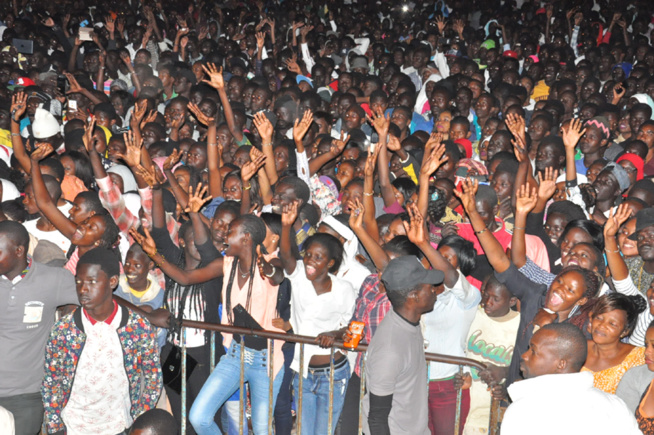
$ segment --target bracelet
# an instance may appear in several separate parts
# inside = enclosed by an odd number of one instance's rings
[[[272,144],[272,142],[268,143],[262,143],[262,147],[267,146],[271,146]]]
[[[572,188],[577,186],[578,184],[577,179],[573,180],[566,180],[565,185],[566,188]]]
[[[524,230],[527,228],[523,227],[515,227],[514,225],[513,229],[516,230]]]
[[[614,250],[609,250],[605,248],[605,252],[610,253],[615,253],[613,254],[620,253],[620,249],[613,251]]]
[[[11,136],[14,137],[14,136],[16,137],[20,137],[21,135],[17,133],[11,133]]]
[[[410,157],[410,156],[407,152],[407,158],[404,160],[403,161],[400,157],[400,163],[405,164],[409,161]],[[399,158],[399,155],[398,156]]]
[[[11,120],[17,124],[20,124],[20,119],[18,120],[16,120],[12,115]]]
[[[252,187],[250,182],[249,185],[247,187],[243,187],[243,190],[250,190]]]
[[[488,230],[488,228],[484,228],[484,229],[479,231],[475,231],[475,232],[477,235],[481,235],[482,234]]]
[[[276,268],[273,264],[272,268],[273,267],[272,273],[269,275],[268,275],[264,273],[264,276],[268,278],[273,278],[276,273]]]
[[[373,196],[374,192],[369,192],[371,193],[365,192],[363,192],[363,195],[366,196]]]

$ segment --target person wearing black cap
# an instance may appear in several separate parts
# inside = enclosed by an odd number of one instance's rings
[[[627,238],[637,242],[638,256],[631,258],[625,260],[632,279],[634,283],[640,292],[645,295],[651,284],[654,279],[654,208],[646,208],[639,211],[636,215],[636,228],[634,233]]]
[[[41,389],[48,433],[91,433],[99,435],[123,434],[140,414],[156,406],[162,386],[162,376],[157,349],[155,331],[148,321],[128,308],[120,306],[113,300],[113,291],[118,285],[120,272],[119,259],[113,252],[102,248],[96,248],[86,252],[79,260],[75,279],[78,298],[82,308],[60,319],[53,327],[45,352],[45,374]]]
[[[379,326],[369,346],[365,369],[367,393],[364,399],[364,433],[379,435],[384,434],[409,434],[416,435],[429,434],[428,424],[427,387],[427,369],[424,351],[424,341],[420,326],[421,315],[433,309],[437,295],[437,286],[441,286],[444,280],[444,273],[439,270],[426,270],[416,256],[402,256],[389,262],[381,277],[393,309],[385,317]]]

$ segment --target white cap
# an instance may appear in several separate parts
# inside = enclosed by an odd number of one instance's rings
[[[34,120],[32,123],[32,129],[34,137],[38,139],[43,139],[48,138],[60,133],[60,125],[53,115],[48,111],[41,108],[37,108],[35,113]]]

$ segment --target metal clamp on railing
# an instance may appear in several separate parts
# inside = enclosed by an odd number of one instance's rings
[[[183,328],[199,329],[212,331],[211,338],[211,371],[215,366],[215,332],[232,334],[241,336],[241,343],[244,343],[243,336],[254,336],[268,339],[271,353],[275,339],[300,344],[299,398],[297,396],[297,428],[296,433],[301,434],[302,420],[302,397],[304,356],[304,344],[317,345],[317,337],[298,335],[266,330],[254,330],[246,328],[187,320],[183,320],[182,324]],[[352,352],[366,352],[368,345],[360,342],[355,350],[345,346],[341,340],[336,340],[331,349],[329,386],[330,394],[328,432],[333,433],[333,427],[337,422],[332,421],[332,415],[334,379],[334,354],[336,348]],[[426,361],[450,364],[459,366],[459,373],[462,373],[463,365],[483,370],[487,368],[485,364],[472,359],[432,353],[425,353]],[[187,404],[186,399],[186,335],[185,330],[182,334],[182,367],[181,434],[186,435]],[[244,433],[243,420],[242,416],[245,408],[244,379],[244,354],[245,346],[241,346],[241,358],[239,410],[239,435]],[[273,434],[272,420],[273,412],[273,379],[274,373],[272,365],[272,352],[268,358],[269,388],[268,433]],[[489,426],[489,435],[496,435],[499,417],[499,401],[492,399]],[[359,434],[362,435],[362,406],[365,389],[364,360],[363,357],[360,368],[361,376],[361,382],[359,408]],[[459,435],[461,400],[462,390],[458,390],[457,397],[457,405],[454,435]]]

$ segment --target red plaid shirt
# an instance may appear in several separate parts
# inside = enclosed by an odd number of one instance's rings
[[[365,279],[360,289],[351,321],[359,321],[365,324],[363,335],[365,342],[369,344],[378,326],[388,312],[392,307],[390,302],[385,292],[380,292],[380,282],[378,274],[372,274]],[[360,374],[361,361],[363,353],[359,352],[357,358],[354,371],[360,378]]]
[[[140,219],[127,209],[124,199],[118,187],[114,185],[110,177],[106,177],[102,179],[95,179],[99,188],[99,195],[102,205],[107,209],[121,231],[121,235],[129,241],[131,246],[134,242],[128,231],[133,227],[138,228],[140,224]],[[152,208],[152,190],[148,188],[138,190],[141,200],[141,204],[143,211],[144,218],[151,226],[152,218],[151,214]],[[170,216],[166,214],[166,226],[174,243],[177,244],[178,229],[180,225]],[[165,288],[165,278],[163,273],[156,267],[152,273],[161,288]]]

